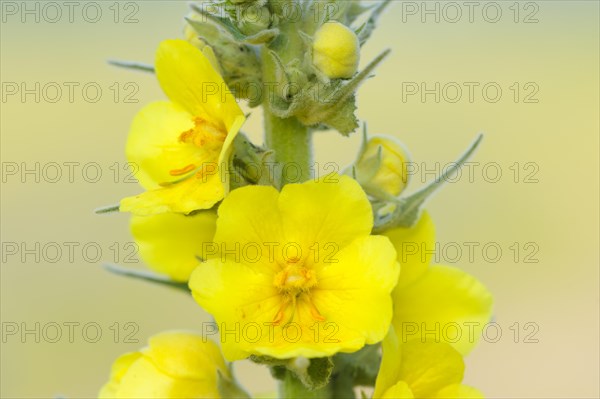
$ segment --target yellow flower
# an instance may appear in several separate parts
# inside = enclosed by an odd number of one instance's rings
[[[121,211],[129,211],[141,215],[169,212],[187,213],[200,209],[208,209],[223,198],[228,188],[227,164],[232,149],[231,144],[244,121],[243,114],[220,76],[211,65],[211,61],[199,50],[185,40],[167,40],[160,43],[156,57],[156,74],[163,90],[172,101],[151,103],[139,112],[132,123],[126,148],[127,160],[136,166],[136,176],[140,183],[147,191],[139,195],[123,199],[120,205]]]
[[[348,27],[336,21],[329,21],[322,25],[317,31],[314,36],[313,47],[313,62],[316,67],[328,77],[332,79],[339,78],[351,78],[356,72],[358,67],[360,54],[360,47],[358,39],[355,33]]]
[[[408,157],[406,152],[402,145],[391,137],[376,136],[369,139],[355,164],[356,179],[369,195],[379,197],[381,193],[388,196],[398,196],[407,185],[409,177],[407,167]]]
[[[136,242],[141,259],[152,269],[159,273],[167,275],[175,281],[188,281],[193,270],[198,265],[203,243],[212,242],[216,228],[216,211],[202,211],[190,216],[174,213],[168,213],[146,216],[133,216],[130,223],[131,232]]]
[[[282,359],[300,356],[309,358],[329,356],[337,352],[352,352],[383,339],[388,330],[392,315],[391,292],[398,279],[399,269],[394,249],[386,237],[370,235],[373,219],[370,203],[358,183],[346,176],[331,175],[321,180],[284,186],[281,192],[267,186],[249,186],[232,191],[220,205],[215,242],[221,250],[193,272],[189,284],[196,302],[215,317],[220,330],[224,356],[231,360],[244,358],[251,354],[269,356]]]
[[[230,378],[230,374],[226,366],[219,349],[215,343],[196,334],[180,332],[166,332],[154,336],[149,339],[149,345],[140,351],[125,354],[118,358],[113,365],[109,382],[102,387],[98,398],[216,398],[220,397],[217,385],[219,372],[224,378]]]
[[[375,387],[374,398],[405,399],[417,398],[430,399],[438,398],[451,399],[483,398],[482,394],[477,389],[461,384],[464,373],[464,363],[461,355],[447,343],[413,340],[406,343],[400,343],[400,338],[392,327],[383,342],[383,358]]]
[[[480,282],[468,274],[454,267],[430,264],[435,246],[435,234],[433,222],[425,211],[416,225],[410,228],[395,228],[384,233],[391,241],[396,249],[402,268],[398,284],[393,293],[394,307],[393,326],[404,342],[412,338],[416,339],[434,335],[437,341],[449,343],[463,355],[469,352],[476,344],[486,324],[490,321],[492,309],[492,296]]]

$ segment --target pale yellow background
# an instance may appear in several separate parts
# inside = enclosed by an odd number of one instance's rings
[[[386,47],[394,52],[359,93],[359,117],[369,122],[370,132],[396,135],[408,146],[415,162],[447,164],[458,156],[479,131],[486,135],[474,162],[497,162],[504,172],[498,184],[487,183],[479,172],[472,183],[465,178],[444,188],[427,206],[437,223],[440,243],[497,242],[505,252],[498,263],[485,262],[477,251],[475,262],[469,262],[465,254],[459,265],[481,279],[495,295],[495,316],[504,334],[498,343],[483,343],[468,359],[467,381],[493,398],[599,397],[598,303],[598,125],[599,9],[596,1],[539,1],[538,24],[513,23],[510,2],[500,2],[504,13],[500,23],[487,23],[477,11],[474,22],[435,23],[432,16],[423,24],[416,15],[402,22],[402,3],[397,1],[381,19],[380,28],[362,52],[362,65]],[[1,81],[29,84],[55,82],[98,82],[104,91],[99,103],[86,103],[77,89],[73,104],[66,97],[54,104],[28,97],[24,104],[16,95],[1,104],[2,161],[43,165],[49,162],[97,162],[104,173],[98,184],[84,181],[79,167],[72,184],[65,175],[58,183],[36,182],[29,175],[23,184],[19,176],[8,176],[2,187],[2,242],[22,242],[32,248],[36,243],[97,242],[103,251],[102,261],[112,261],[111,242],[122,246],[130,242],[126,215],[95,216],[91,210],[139,191],[137,184],[125,183],[123,170],[115,184],[110,164],[124,162],[123,149],[130,119],[142,105],[163,97],[153,76],[117,69],[106,64],[108,58],[152,61],[154,49],[161,39],[179,37],[186,5],[178,1],[138,1],[137,24],[114,23],[111,2],[99,2],[104,13],[99,23],[87,23],[76,10],[73,24],[64,16],[60,22],[21,23],[18,16],[8,16],[1,29]],[[9,256],[1,274],[2,323],[24,323],[32,329],[35,323],[97,322],[104,333],[98,343],[86,343],[78,329],[72,344],[65,335],[58,343],[36,343],[34,337],[5,336],[2,345],[1,393],[3,397],[93,397],[108,375],[110,364],[121,353],[141,347],[148,336],[170,328],[196,328],[208,317],[184,294],[110,275],[97,263],[85,262],[79,245],[72,263],[65,252],[57,263]],[[473,104],[464,99],[456,103],[410,100],[402,102],[402,82],[498,82],[504,90],[501,100],[495,104],[484,102],[478,90]],[[353,159],[359,140],[358,134],[347,140],[333,133],[323,133],[315,139],[317,160],[347,163]],[[241,379],[253,393],[274,388],[265,369],[245,363],[238,368]],[[509,87],[514,82],[535,82],[539,87],[538,104],[514,103]],[[114,82],[139,84],[138,103],[115,103],[109,88]],[[114,343],[110,326],[115,323],[137,322],[139,343]],[[539,326],[538,343],[515,343],[511,324],[533,322]],[[509,165],[530,162],[538,164],[537,183],[515,183]],[[509,245],[536,242],[538,263],[514,262]],[[261,117],[256,111],[244,129],[259,142]],[[419,175],[415,177],[409,191],[423,184]]]

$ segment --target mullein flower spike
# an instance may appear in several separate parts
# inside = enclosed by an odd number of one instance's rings
[[[168,100],[147,104],[132,120],[125,153],[144,192],[121,200],[119,205],[97,209],[97,213],[131,212],[130,228],[141,258],[152,271],[107,265],[108,271],[177,289],[192,297],[215,322],[201,324],[204,333],[220,340],[220,347],[207,337],[185,332],[169,332],[152,336],[147,347],[116,359],[109,380],[100,391],[99,398],[190,398],[249,397],[234,378],[229,361],[247,359],[270,368],[272,376],[278,380],[281,398],[316,398],[355,397],[356,387],[373,387],[374,398],[481,398],[480,391],[463,384],[464,357],[473,349],[492,315],[493,298],[483,283],[456,267],[435,264],[435,224],[424,202],[473,154],[481,140],[481,135],[457,162],[432,182],[407,195],[410,173],[408,151],[392,136],[365,136],[356,160],[339,174],[311,172],[313,132],[331,128],[347,136],[359,126],[356,114],[356,92],[390,52],[386,50],[360,68],[361,48],[374,32],[377,21],[391,1],[367,2],[340,0],[218,0],[192,4],[184,30],[185,40],[165,40],[159,44],[154,65],[114,60],[113,65],[154,73]],[[242,106],[263,108],[265,144],[254,144],[241,130],[246,120]],[[458,335],[439,334],[433,343],[419,333],[449,326],[460,329]]]

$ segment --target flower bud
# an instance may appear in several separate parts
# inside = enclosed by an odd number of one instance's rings
[[[196,334],[180,332],[166,332],[154,336],[149,339],[149,345],[140,351],[124,354],[116,360],[112,367],[110,381],[103,386],[99,394],[99,398],[149,398],[204,397],[219,398],[218,379],[220,375],[226,378],[230,377],[228,369],[216,344]]]
[[[407,167],[408,157],[406,152],[402,145],[391,137],[377,136],[368,140],[357,160],[354,167],[355,167],[356,178],[366,192],[370,195],[375,197],[388,196],[398,196],[407,185],[409,177]]]
[[[265,7],[259,7],[255,5],[252,5],[245,8],[241,11],[240,18],[238,25],[239,30],[246,35],[254,35],[269,27],[271,22],[271,15],[269,9]]]
[[[336,21],[329,21],[322,25],[317,31],[314,36],[313,49],[313,62],[316,67],[328,77],[332,79],[339,78],[351,78],[356,72],[358,67],[360,54],[359,50],[359,41],[355,33],[348,27]]]

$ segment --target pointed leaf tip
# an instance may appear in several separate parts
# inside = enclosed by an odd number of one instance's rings
[[[112,205],[100,207],[94,209],[94,213],[97,214],[105,214],[109,213],[118,212],[120,211],[120,204],[115,204],[117,205]]]

